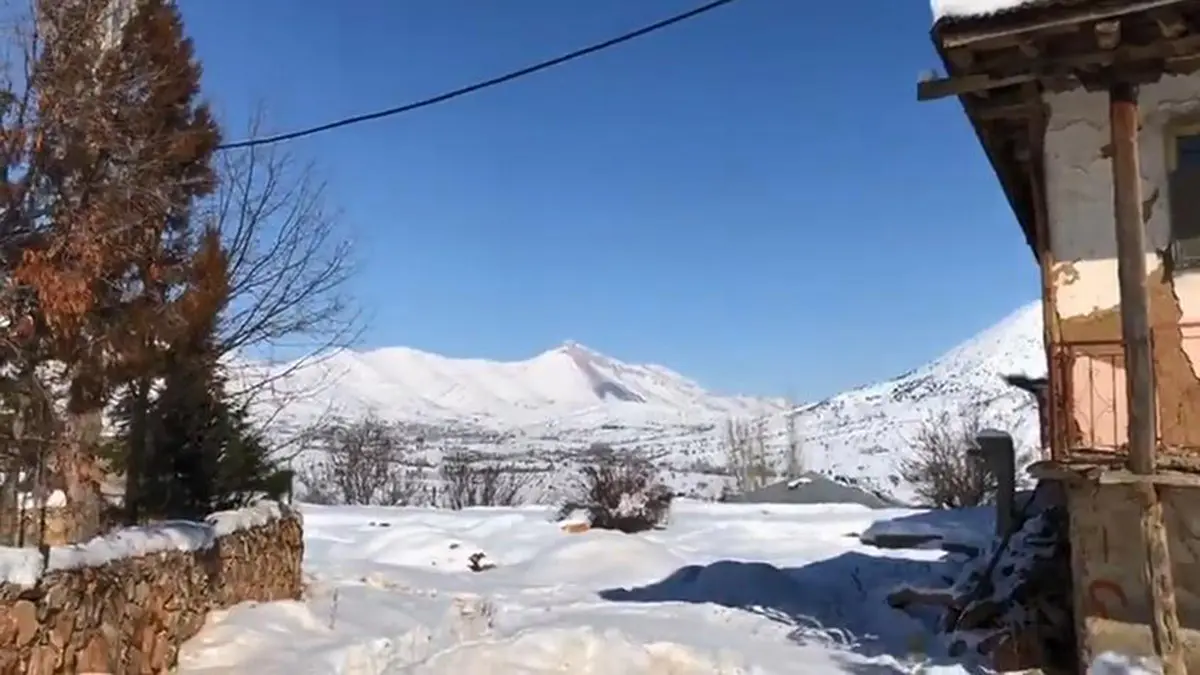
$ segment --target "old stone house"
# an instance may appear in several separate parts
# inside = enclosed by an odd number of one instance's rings
[[[1044,387],[1049,458],[1034,467],[1035,475],[1065,488],[1069,509],[1075,620],[1083,663],[1102,650],[1161,655],[1167,673],[1200,671],[1200,536],[1189,523],[1200,506],[1200,225],[1200,0],[934,0],[935,22],[931,35],[947,75],[925,79],[918,85],[919,99],[958,98],[1003,188],[1041,272],[1048,374]]]

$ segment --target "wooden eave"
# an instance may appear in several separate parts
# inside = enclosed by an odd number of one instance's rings
[[[1040,158],[1040,136],[1048,113],[1042,97],[1045,92],[1106,88],[1115,78],[1143,85],[1169,74],[1187,74],[1200,70],[1200,0],[1036,0],[1019,8],[990,16],[939,20],[932,30],[932,38],[947,73],[946,77],[922,80],[918,85],[919,101],[956,96],[968,117],[1034,253],[1040,257],[1033,180]]]

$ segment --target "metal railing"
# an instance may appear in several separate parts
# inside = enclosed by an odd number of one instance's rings
[[[1056,459],[1068,459],[1075,453],[1125,454],[1129,421],[1123,343],[1119,339],[1062,342],[1051,348],[1051,366],[1053,374],[1050,402],[1052,453]],[[1190,403],[1190,397],[1171,384],[1191,375],[1165,371],[1193,367],[1189,354],[1200,354],[1200,323],[1185,323],[1171,329],[1177,331],[1170,341],[1154,336],[1156,349],[1182,340],[1184,353],[1183,360],[1166,355],[1156,355],[1158,384],[1157,439],[1160,446],[1200,448],[1200,409]],[[1164,419],[1169,432],[1164,436]]]

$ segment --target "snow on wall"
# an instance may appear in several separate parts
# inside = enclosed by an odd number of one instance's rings
[[[43,566],[42,554],[36,549],[0,547],[0,582],[27,587],[35,585],[42,575],[52,571],[101,566],[118,559],[136,557],[168,551],[193,552],[211,547],[217,539],[242,530],[258,527],[285,516],[299,518],[300,512],[272,501],[262,501],[246,508],[210,514],[203,523],[190,521],[166,521],[144,526],[124,528],[79,544],[50,547],[47,563]]]
[[[1071,370],[1073,408],[1078,437],[1088,448],[1117,448],[1126,437],[1127,413],[1124,401],[1124,370],[1120,360],[1119,298],[1111,173],[1108,95],[1098,92],[1074,91],[1048,96],[1051,114],[1045,145],[1047,194],[1053,269],[1052,291],[1056,308],[1060,343],[1074,345],[1078,356]],[[1141,89],[1139,103],[1141,110],[1140,154],[1147,241],[1146,261],[1161,402],[1160,431],[1165,443],[1197,446],[1197,426],[1182,417],[1200,401],[1200,332],[1182,326],[1200,319],[1200,273],[1178,271],[1166,275],[1160,252],[1169,248],[1168,147],[1170,125],[1184,115],[1200,111],[1200,77],[1170,77]]]

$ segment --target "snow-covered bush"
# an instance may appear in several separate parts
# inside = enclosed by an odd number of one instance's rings
[[[581,511],[586,513],[591,527],[633,533],[654,529],[666,523],[674,493],[661,481],[656,469],[647,461],[629,454],[605,450],[590,453],[581,466],[572,490],[559,512],[560,519]]]

